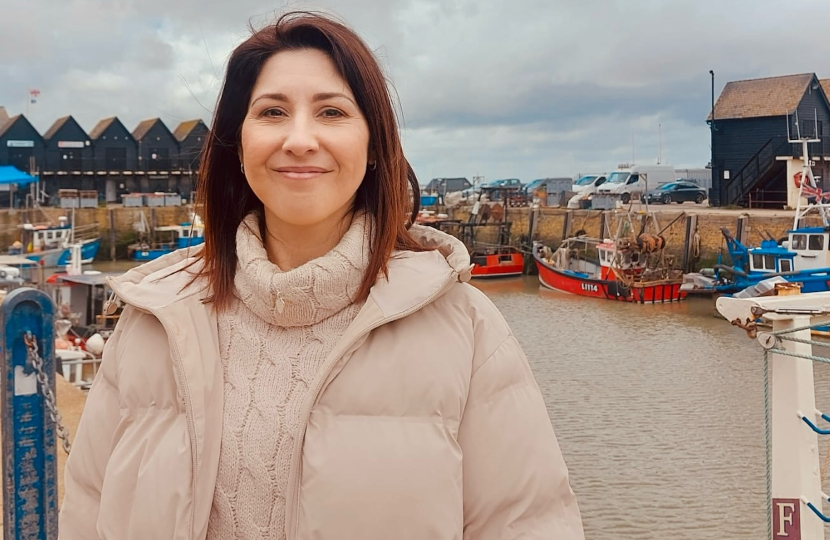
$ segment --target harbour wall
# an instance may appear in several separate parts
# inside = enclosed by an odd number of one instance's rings
[[[687,216],[697,216],[697,229],[701,265],[705,266],[714,262],[720,250],[726,251],[721,229],[726,228],[737,238],[749,245],[759,245],[765,233],[776,239],[783,237],[793,224],[793,213],[767,210],[727,211],[720,209],[689,206],[689,209],[652,207],[658,230],[663,228],[668,252],[680,256],[685,248]],[[149,227],[176,224],[189,221],[192,208],[188,206],[154,207],[124,207],[117,204],[106,207],[74,209],[74,219],[77,226],[98,223],[103,241],[97,260],[126,259],[128,245],[135,242],[139,236],[133,225],[142,221],[142,216]],[[555,248],[564,238],[581,230],[590,236],[611,236],[616,229],[616,223],[612,212],[595,210],[569,210],[558,208],[539,208],[534,239]],[[19,238],[19,225],[28,222],[33,224],[58,223],[60,215],[71,219],[71,210],[51,207],[43,207],[38,209],[0,210],[0,245],[7,246]],[[529,231],[530,207],[509,208],[508,219],[511,223],[511,244],[518,246]],[[497,227],[480,227],[476,232],[476,240],[487,243],[497,243]],[[468,207],[448,211],[449,218],[467,222],[470,215]],[[818,226],[822,223],[818,216],[808,216],[801,224]],[[605,222],[605,232],[601,234],[600,227]]]
[[[747,246],[759,245],[765,235],[780,240],[793,226],[793,211],[752,210],[740,211],[693,207],[688,210],[672,208],[651,208],[657,230],[665,229],[662,234],[666,240],[667,252],[678,257],[678,262],[689,247],[686,242],[688,216],[696,216],[695,230],[699,239],[699,256],[696,262],[696,267],[711,266],[716,260],[720,251],[729,256],[721,229],[725,229]],[[611,211],[589,210],[568,210],[560,208],[539,208],[533,239],[555,248],[565,238],[582,230],[586,235],[596,237],[609,237],[615,233],[617,223]],[[508,219],[511,223],[511,244],[518,246],[529,231],[530,208],[509,208]],[[476,240],[487,243],[497,243],[497,227],[482,227],[476,233]],[[462,208],[449,212],[450,218],[465,221],[469,220],[469,209]],[[801,221],[803,226],[821,226],[820,216],[808,216]],[[604,225],[605,231],[599,230]]]
[[[142,221],[142,216],[150,231],[155,226],[173,225],[189,221],[192,210],[189,206],[143,207],[124,207],[120,205],[112,205],[108,207],[74,209],[74,223],[79,227],[95,223],[99,225],[102,243],[96,260],[127,260],[127,247],[138,240],[139,234],[134,225]],[[0,210],[0,245],[6,248],[19,238],[20,225],[24,223],[57,225],[61,216],[72,219],[72,210],[52,207],[41,207],[36,209]]]

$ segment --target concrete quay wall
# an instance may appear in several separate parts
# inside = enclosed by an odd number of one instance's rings
[[[124,207],[120,205],[112,205],[108,207],[74,209],[74,220],[77,227],[97,223],[101,234],[102,243],[96,260],[127,259],[127,247],[139,238],[133,224],[141,222],[143,212],[145,221],[151,229],[156,226],[173,225],[188,221],[192,209],[187,206],[147,207]],[[0,210],[0,252],[4,250],[20,237],[20,225],[24,223],[41,224],[58,224],[60,216],[65,216],[71,220],[71,210],[52,207],[41,207],[36,209]]]
[[[657,221],[658,229],[666,229],[663,234],[667,244],[667,251],[680,257],[683,253],[686,230],[686,216],[697,215],[697,232],[700,238],[700,264],[704,266],[711,265],[716,259],[720,250],[727,254],[722,228],[727,229],[736,237],[739,220],[743,220],[743,238],[748,246],[760,245],[764,232],[777,239],[786,236],[786,232],[792,228],[794,212],[771,210],[728,210],[689,205],[667,207],[651,206],[650,210]],[[617,230],[611,211],[587,210],[569,210],[558,208],[540,208],[534,239],[555,248],[565,237],[582,229],[589,236],[599,237],[601,222],[606,221],[605,238]],[[508,219],[511,223],[511,244],[518,246],[520,237],[528,234],[530,209],[525,207],[508,209]],[[495,242],[497,229],[488,227],[477,230],[477,240],[484,242]],[[449,212],[450,218],[465,221],[469,218],[469,208],[460,208]],[[821,226],[821,217],[810,215],[803,220],[802,225]]]
[[[735,235],[739,219],[743,219],[744,238],[749,245],[759,245],[764,231],[774,238],[783,237],[793,224],[793,212],[766,210],[727,210],[688,205],[670,207],[654,206],[650,208],[656,217],[659,228],[664,228],[668,251],[679,255],[683,253],[686,224],[685,215],[697,215],[702,263],[711,263],[725,246],[720,228],[726,228]],[[192,210],[190,206],[164,207],[124,207],[118,204],[105,207],[75,209],[74,222],[79,226],[98,223],[103,241],[97,260],[125,259],[128,245],[136,241],[139,236],[133,225],[144,219],[150,227],[175,224],[189,221]],[[569,210],[558,208],[541,208],[534,238],[555,248],[567,234],[572,234],[581,229],[591,236],[600,236],[600,225],[604,220],[611,231],[615,231],[615,223],[609,212],[594,210]],[[51,223],[57,224],[60,216],[70,217],[70,210],[43,206],[43,208],[23,210],[0,210],[0,251],[19,238],[19,225],[26,222],[37,224]],[[528,234],[530,208],[522,207],[508,209],[508,218],[511,223],[511,244],[519,246],[520,236]],[[480,228],[476,233],[478,241],[495,243],[497,227]],[[469,218],[469,208],[460,208],[449,211],[450,218],[465,221]],[[810,216],[804,219],[804,225],[821,225],[819,216]],[[608,228],[603,236],[609,236]]]

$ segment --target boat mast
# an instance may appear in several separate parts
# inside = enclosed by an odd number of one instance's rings
[[[793,144],[802,143],[802,169],[800,173],[799,192],[793,226],[793,230],[799,228],[799,221],[804,217],[814,208],[818,209],[824,228],[830,225],[828,218],[828,209],[830,209],[830,199],[825,200],[818,188],[811,167],[811,161],[809,157],[809,143],[822,142],[817,138],[809,138],[809,136],[801,136],[797,111],[795,115],[795,125],[798,138],[793,140],[790,136],[789,123],[789,115],[787,119],[787,126],[788,142]],[[808,196],[815,196],[815,204],[807,204],[802,205],[802,199]],[[818,127],[817,112],[814,125]],[[805,186],[807,192],[805,196]]]

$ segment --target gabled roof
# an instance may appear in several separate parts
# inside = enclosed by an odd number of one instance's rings
[[[7,118],[4,122],[0,122],[0,137],[2,137],[20,115],[15,115],[17,116]]]
[[[137,126],[132,132],[133,137],[137,140],[141,140],[159,119],[157,118],[141,121]]]
[[[201,119],[194,119],[196,120],[185,121],[180,123],[177,127],[174,132],[174,137],[180,142],[184,141],[197,126],[201,123],[207,130],[207,127]]]
[[[9,117],[5,108],[6,107],[0,106],[0,126],[5,121],[9,119]]]
[[[784,116],[790,114],[797,108],[815,75],[811,73],[804,74],[728,82],[715,104],[715,119],[733,119],[778,116]]]
[[[820,83],[826,96],[830,99],[830,79],[822,79],[824,80],[820,80]]]
[[[32,130],[34,132],[34,136],[40,139],[41,143],[43,142],[43,138],[31,124],[25,116],[21,114],[18,114],[8,119],[4,124],[0,125],[0,137],[4,136],[11,128],[15,124],[19,121],[25,122]]]
[[[143,121],[139,123],[132,133],[133,137],[139,142],[147,133],[153,127],[157,124],[160,124],[168,134],[169,133],[172,138],[173,135],[160,118],[151,118]]]
[[[89,137],[93,140],[97,140],[103,133],[113,122],[117,121],[117,117],[113,116],[113,117],[106,118],[99,121],[89,133]]]
[[[50,140],[57,132],[72,116],[66,116],[56,120],[43,136],[46,141]]]

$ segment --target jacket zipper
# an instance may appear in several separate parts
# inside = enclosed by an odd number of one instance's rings
[[[297,472],[293,487],[291,502],[294,507],[294,518],[292,523],[293,529],[291,537],[297,539],[299,527],[299,489],[301,482],[301,476],[299,469],[302,459],[302,450],[305,435],[312,410],[323,386],[334,368],[339,362],[347,351],[351,349],[357,342],[372,331],[392,321],[401,319],[419,310],[439,297],[458,280],[458,273],[454,271],[452,275],[443,286],[426,300],[404,311],[380,320],[366,328],[350,340],[336,359],[330,363],[326,372],[320,379],[314,390],[312,404],[306,412],[302,427],[302,436],[298,437],[299,447],[296,452],[296,468],[292,467]]]
[[[181,383],[182,396],[185,403],[185,410],[190,442],[190,447],[192,466],[192,486],[193,496],[188,527],[188,539],[192,540],[195,517],[195,506],[197,466],[196,437],[192,403],[186,374],[182,366],[181,357],[175,332],[171,332],[171,328],[164,317],[160,315],[157,311],[135,302],[127,302],[132,306],[156,317],[161,324],[168,336],[173,336],[171,350],[171,358],[178,373]],[[108,303],[123,304],[123,300],[113,290]]]

